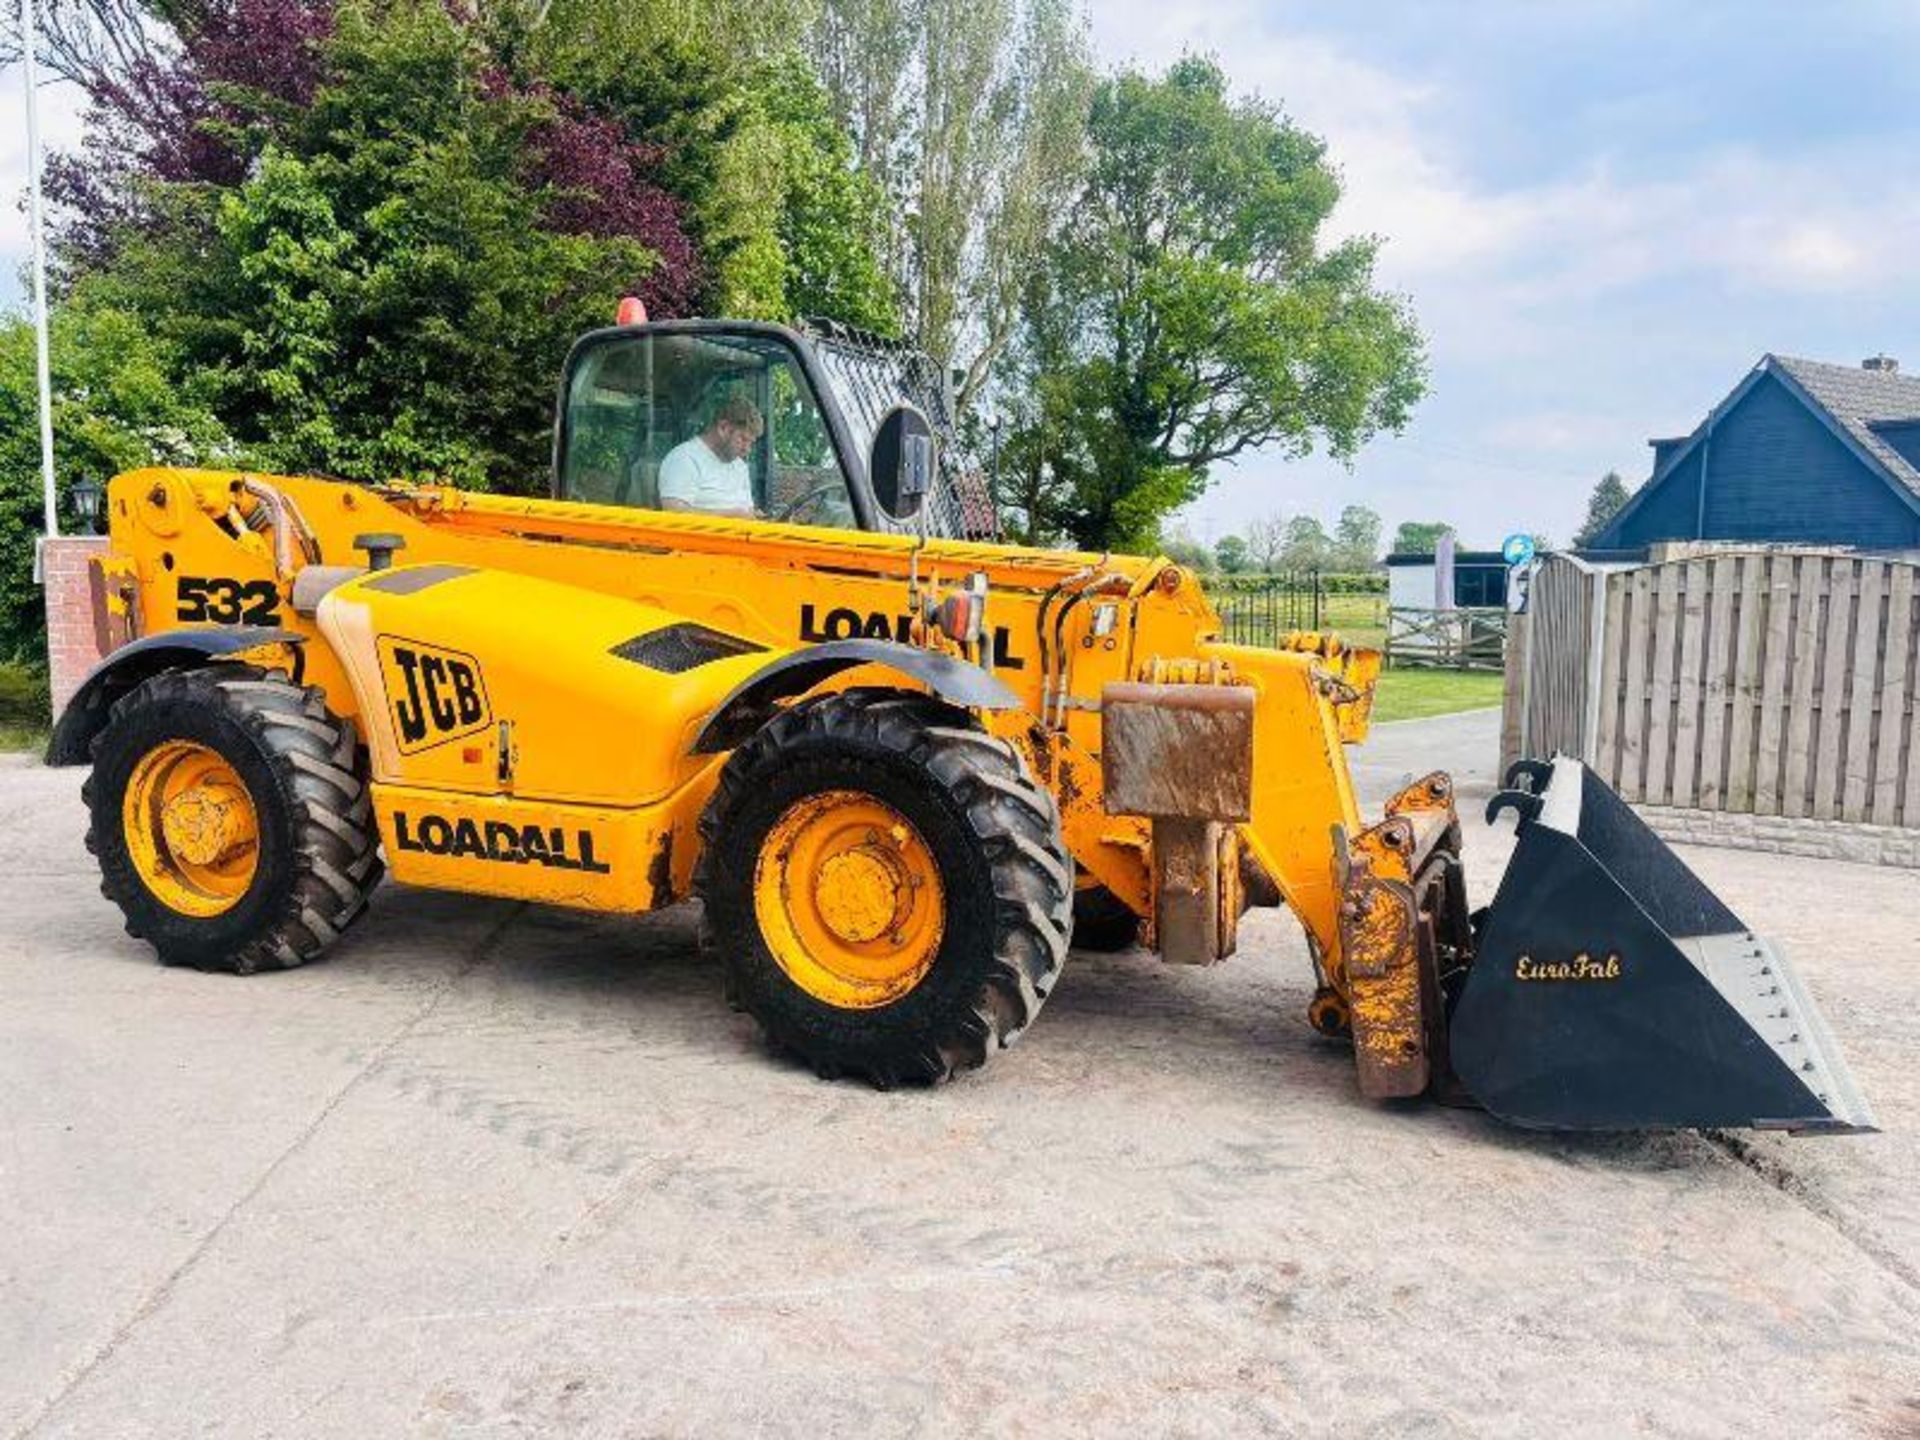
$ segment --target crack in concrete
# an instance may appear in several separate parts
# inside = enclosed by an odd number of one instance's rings
[[[191,1273],[238,1216],[247,1209],[288,1161],[303,1150],[345,1101],[380,1067],[387,1057],[433,1015],[456,987],[495,953],[510,926],[526,912],[529,902],[518,902],[486,936],[467,959],[439,983],[404,1022],[368,1054],[363,1064],[327,1099],[314,1116],[148,1294],[130,1316],[60,1386],[15,1432],[15,1440],[23,1440],[42,1428],[62,1404],[93,1374],[109,1361],[131,1335],[166,1304],[184,1278]]]
[[[1743,1137],[1726,1131],[1709,1130],[1700,1132],[1700,1140],[1778,1192],[1836,1232],[1870,1263],[1916,1293],[1920,1295],[1920,1268],[1858,1224],[1853,1218],[1790,1168]]]

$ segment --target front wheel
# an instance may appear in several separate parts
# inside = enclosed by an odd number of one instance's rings
[[[286,674],[235,662],[203,669],[159,674],[120,699],[92,748],[93,768],[82,793],[91,813],[86,843],[100,863],[103,893],[124,911],[128,932],[153,944],[163,962],[238,973],[290,968],[318,956],[361,912],[382,874],[369,790],[359,772],[355,730],[328,710],[321,691],[296,684]]]
[[[993,1050],[1010,1044],[1034,1019],[1065,962],[1073,877],[1052,797],[1029,777],[1012,746],[988,735],[966,714],[922,695],[857,689],[806,701],[779,715],[732,755],[702,821],[705,938],[722,956],[732,999],[757,1018],[771,1039],[825,1075],[858,1074],[884,1086],[905,1081],[933,1082],[984,1063]]]

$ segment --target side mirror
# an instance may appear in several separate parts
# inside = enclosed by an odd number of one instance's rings
[[[918,513],[932,487],[935,474],[935,441],[931,425],[920,409],[906,403],[889,410],[876,431],[869,456],[869,475],[875,495],[882,508],[895,519],[908,520]]]

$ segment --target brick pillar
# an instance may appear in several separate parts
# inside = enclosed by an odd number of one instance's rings
[[[47,643],[52,710],[55,720],[101,654],[95,630],[89,557],[106,551],[107,537],[83,536],[58,536],[45,543],[41,556],[47,619]]]

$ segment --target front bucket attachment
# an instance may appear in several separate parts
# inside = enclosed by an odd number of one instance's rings
[[[1738,1127],[1834,1132],[1873,1130],[1873,1121],[1813,1003],[1783,953],[1747,928],[1606,785],[1577,761],[1559,757],[1550,765],[1523,761],[1508,774],[1530,776],[1535,791],[1504,790],[1489,804],[1488,819],[1507,807],[1521,812],[1518,846],[1478,938],[1477,954],[1453,1012],[1450,1029],[1451,1062],[1469,1093],[1492,1113],[1518,1125],[1571,1130]]]

